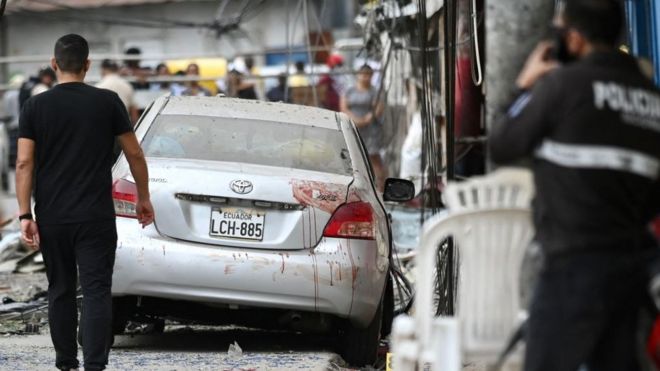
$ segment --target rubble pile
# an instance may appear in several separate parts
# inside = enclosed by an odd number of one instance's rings
[[[21,242],[21,235],[19,231],[10,231],[2,234],[0,241],[0,272],[29,273],[45,271],[45,267],[41,253],[38,251],[34,251]]]
[[[45,267],[41,253],[30,249],[22,243],[19,232],[15,230],[3,230],[0,242],[0,335],[9,336],[9,335],[38,333],[47,321],[47,281],[44,273]]]

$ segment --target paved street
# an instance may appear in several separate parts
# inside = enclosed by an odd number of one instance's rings
[[[344,363],[338,355],[329,350],[332,346],[332,340],[319,337],[244,329],[217,327],[168,326],[163,334],[118,336],[110,357],[109,370],[250,370],[341,370]],[[49,370],[53,368],[54,353],[47,327],[43,327],[38,335],[0,335],[0,370]],[[45,288],[45,277],[41,272],[33,275],[13,275],[11,282],[16,287],[34,285]],[[0,198],[0,206],[5,216],[16,214],[16,202],[13,194],[3,194]],[[235,340],[244,352],[239,356],[228,356],[228,348]],[[2,281],[8,281],[5,276],[0,276],[0,287],[5,285]],[[82,360],[82,354],[78,357]]]
[[[262,331],[219,329],[194,330],[187,328],[169,329],[163,334],[153,335],[118,336],[110,358],[108,370],[301,370],[340,370],[342,362],[337,355],[324,350],[323,340],[316,338],[286,334],[266,333]],[[52,369],[54,355],[48,334],[0,337],[0,370],[43,370]],[[228,346],[235,341],[243,348],[243,356],[231,356],[227,354]]]

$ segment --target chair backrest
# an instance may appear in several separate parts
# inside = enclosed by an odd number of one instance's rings
[[[454,234],[459,259],[456,314],[460,318],[462,345],[464,351],[468,353],[479,354],[486,358],[494,358],[502,349],[518,322],[521,310],[520,291],[520,272],[525,249],[533,236],[530,211],[521,209],[496,210],[480,211],[473,214],[464,214],[465,224],[462,231]]]
[[[504,345],[518,321],[520,311],[519,274],[524,252],[533,235],[529,206],[533,193],[532,177],[527,171],[504,169],[490,175],[473,179],[462,183],[449,184],[444,192],[449,211],[430,220],[424,226],[421,250],[418,256],[418,287],[416,321],[420,327],[420,340],[427,345],[431,336],[429,324],[433,317],[433,282],[437,247],[449,236],[453,236],[458,255],[457,315],[460,321],[460,334],[463,351],[469,354],[478,354],[486,358],[494,358]]]
[[[474,177],[462,182],[450,183],[443,192],[445,203],[451,212],[466,211],[472,211],[488,209],[517,208],[528,209],[534,194],[533,176],[530,171],[520,168],[502,168],[485,176]]]

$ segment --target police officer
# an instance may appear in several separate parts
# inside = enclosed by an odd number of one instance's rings
[[[497,163],[509,163],[525,157],[532,157],[537,194],[533,207],[537,238],[544,254],[544,261],[531,304],[528,324],[525,370],[575,370],[586,364],[589,370],[638,370],[636,335],[639,310],[647,298],[647,266],[656,255],[657,243],[650,234],[649,220],[660,211],[660,92],[641,72],[635,59],[617,49],[624,23],[623,8],[618,0],[566,0],[559,9],[555,22],[558,39],[556,43],[541,43],[531,55],[517,81],[518,87],[525,91],[511,107],[505,120],[494,127],[490,137],[491,157]]]

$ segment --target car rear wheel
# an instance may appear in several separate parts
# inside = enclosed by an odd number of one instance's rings
[[[112,335],[120,335],[124,333],[129,320],[135,312],[136,304],[136,297],[125,296],[127,297],[113,297],[112,302],[113,311],[112,330]]]
[[[110,342],[111,347],[114,343],[114,335],[119,335],[124,333],[129,320],[135,309],[135,298],[131,297],[114,297],[112,300],[112,310],[113,314],[112,323],[112,330]],[[80,321],[77,337],[78,344],[83,347],[82,332],[82,321]]]
[[[77,337],[77,341],[79,345],[79,346],[83,347],[82,331],[80,328],[78,331]],[[109,343],[109,347],[111,347],[114,345],[114,341],[115,341],[114,335],[110,335]]]
[[[385,296],[383,302],[383,318],[381,330],[381,337],[384,338],[390,335],[392,327],[394,316],[394,295],[393,280],[391,274],[389,274],[386,283]]]
[[[340,346],[342,358],[350,365],[356,367],[363,367],[372,365],[376,362],[380,339],[381,327],[383,319],[383,308],[384,304],[381,298],[381,302],[370,324],[365,328],[355,328],[352,324],[348,323],[341,339],[342,343]]]

